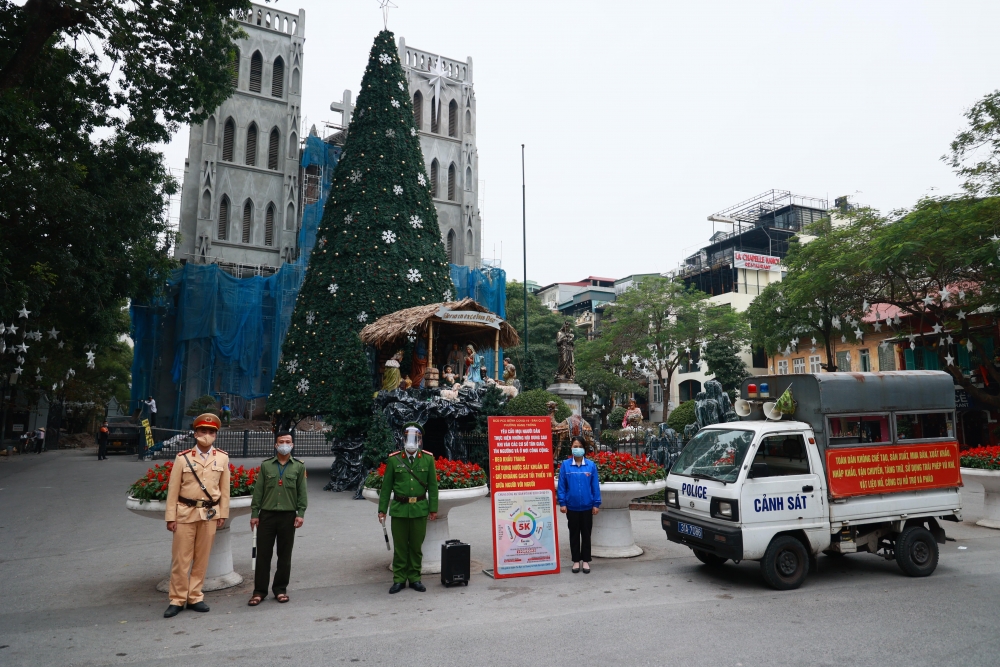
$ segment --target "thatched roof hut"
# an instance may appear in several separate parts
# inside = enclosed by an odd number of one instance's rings
[[[499,330],[499,346],[505,348],[517,346],[520,341],[515,329],[471,298],[466,298],[460,301],[430,304],[397,311],[384,316],[363,328],[359,335],[363,343],[381,350],[403,347],[411,335],[426,338],[432,327],[435,338],[474,343],[477,349],[490,349],[495,347]],[[452,313],[470,313],[466,321],[461,321],[462,316],[441,314],[445,311]],[[487,314],[479,319],[474,315],[479,313]]]

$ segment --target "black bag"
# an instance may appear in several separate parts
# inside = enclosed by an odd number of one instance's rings
[[[456,584],[462,583],[467,586],[469,582],[471,571],[470,563],[471,559],[471,549],[469,544],[462,543],[459,539],[451,539],[441,545],[441,582],[447,587]]]

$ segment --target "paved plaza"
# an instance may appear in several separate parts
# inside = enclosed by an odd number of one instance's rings
[[[966,522],[946,525],[951,541],[941,547],[940,567],[929,579],[907,579],[894,564],[864,553],[836,561],[821,556],[818,570],[799,590],[779,593],[766,588],[754,562],[713,570],[701,565],[688,550],[666,541],[656,512],[632,512],[636,538],[646,553],[631,560],[595,560],[590,576],[568,572],[569,550],[563,547],[563,574],[496,581],[478,573],[491,562],[489,505],[486,499],[451,512],[451,536],[472,543],[473,577],[470,586],[446,589],[430,576],[426,594],[408,590],[389,597],[389,560],[373,503],[323,491],[329,459],[310,459],[310,506],[296,540],[288,605],[269,598],[256,609],[245,606],[251,590],[249,519],[241,516],[233,527],[234,566],[246,579],[239,587],[206,594],[211,613],[183,612],[174,619],[162,619],[167,597],[153,588],[169,568],[170,536],[161,522],[133,515],[124,509],[125,490],[149,465],[121,455],[99,463],[91,450],[67,450],[0,460],[0,663],[5,666],[139,664],[162,665],[526,665],[834,665],[864,663],[884,665],[992,665],[1000,653],[1000,533],[973,525],[982,507],[982,487],[970,482],[963,491]]]

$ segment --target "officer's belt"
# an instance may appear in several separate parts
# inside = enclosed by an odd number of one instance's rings
[[[401,503],[405,503],[414,504],[420,500],[424,500],[427,496],[426,493],[422,495],[417,497],[413,496],[393,495],[395,500]]]
[[[190,507],[199,508],[210,508],[219,504],[219,501],[209,500],[194,500],[182,497],[179,497],[178,500],[180,503]]]

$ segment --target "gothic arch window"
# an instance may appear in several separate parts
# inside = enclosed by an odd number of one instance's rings
[[[439,116],[438,101],[436,97],[432,95],[431,104],[431,133],[439,133]]]
[[[224,130],[222,156],[223,161],[234,162],[234,146],[235,124],[234,120],[230,117],[225,121]]]
[[[455,201],[456,195],[456,186],[457,170],[455,165],[453,162],[448,169],[447,195],[448,201]]]
[[[292,132],[289,137],[288,152],[288,159],[298,159],[298,142],[296,133]]]
[[[472,119],[470,110],[466,110],[465,117],[465,133],[472,133]]]
[[[239,80],[240,52],[238,48],[234,48],[230,55],[229,65],[230,77],[231,82],[234,89],[238,88]]]
[[[216,144],[216,122],[214,116],[210,116],[205,126],[204,142],[210,144]]]
[[[450,263],[455,264],[459,263],[457,256],[458,250],[458,244],[457,235],[453,229],[448,232],[446,243],[446,252]]]
[[[258,129],[255,123],[251,123],[247,131],[246,138],[245,164],[251,166],[256,166]]]
[[[211,194],[207,189],[203,192],[199,216],[203,219],[210,219],[211,209],[210,211],[211,203]]]
[[[298,68],[294,68],[292,73],[291,84],[291,94],[299,94],[300,88],[300,73]]]
[[[430,173],[430,193],[433,199],[438,197],[438,181],[439,163],[437,159],[433,159],[431,164]]]
[[[249,90],[252,92],[257,93],[261,93],[262,77],[262,56],[260,51],[255,51],[251,58]]]
[[[217,235],[219,240],[227,240],[230,217],[230,201],[227,195],[223,195],[219,205],[219,211]]]
[[[242,243],[251,243],[251,236],[253,213],[253,208],[251,200],[248,199],[245,203],[243,208],[242,229],[241,239]]]
[[[271,93],[272,97],[280,98],[284,96],[285,73],[284,60],[279,56],[273,61],[272,74],[272,80]]]
[[[289,203],[286,210],[286,214],[284,224],[284,229],[287,231],[294,231],[295,227],[295,209],[293,204]]]
[[[417,129],[422,131],[423,127],[422,114],[423,116],[423,95],[418,91],[414,93],[413,100],[413,106],[414,122]]]
[[[471,191],[472,179],[472,172],[471,167],[467,167],[466,171],[465,180],[465,190]]]
[[[275,170],[279,170],[279,158],[280,136],[278,129],[275,126],[270,133],[269,139],[268,158],[268,169]]]
[[[474,246],[474,242],[473,233],[471,229],[466,230],[466,252],[471,253]]]
[[[452,100],[449,105],[448,133],[450,137],[458,137],[458,121],[459,116],[458,105],[456,101]]]
[[[269,247],[274,245],[274,228],[275,206],[270,202],[266,210],[264,237],[264,245]]]

